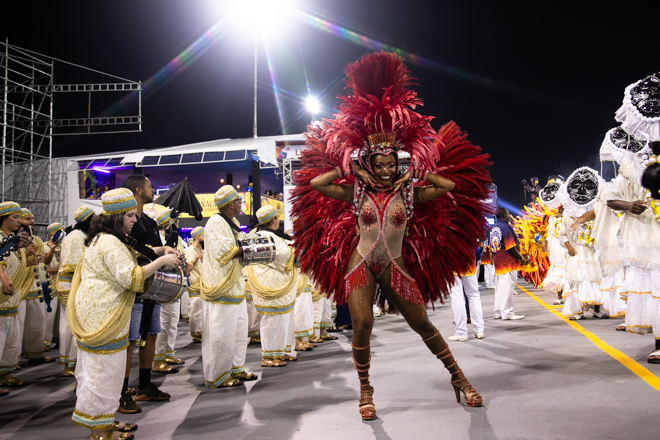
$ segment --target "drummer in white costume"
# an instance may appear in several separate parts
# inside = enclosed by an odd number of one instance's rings
[[[64,365],[63,377],[74,377],[78,353],[76,341],[70,331],[66,317],[66,313],[71,282],[76,269],[83,256],[85,248],[85,242],[91,222],[96,215],[90,207],[78,207],[74,214],[75,225],[74,230],[66,236],[61,245],[61,264],[58,271],[55,285],[58,292],[60,313],[59,330],[59,348],[60,354],[59,363]]]
[[[190,298],[189,307],[189,316],[190,332],[194,342],[202,342],[202,309],[203,301],[200,297],[200,288],[203,256],[204,252],[203,246],[204,240],[204,227],[195,227],[191,233],[191,243],[185,253],[187,264],[186,272],[189,277],[190,284],[187,289]]]
[[[313,306],[311,288],[307,274],[300,274],[297,284],[293,318],[294,322],[295,351],[308,351],[313,350],[312,344],[309,343],[309,337],[314,335],[314,323]]]
[[[21,291],[29,289],[34,278],[32,268],[26,265],[27,261],[25,249],[21,249],[17,252],[12,252],[0,262],[0,395],[5,395],[9,393],[4,387],[20,387],[28,385],[28,383],[10,375],[16,370],[21,353],[21,337],[18,314],[18,309],[21,295]],[[13,201],[0,202],[0,239],[6,238],[21,226],[21,207]]]
[[[295,303],[297,284],[297,270],[294,266],[295,256],[293,250],[289,244],[291,237],[278,231],[279,225],[279,220],[276,209],[269,204],[260,208],[256,214],[260,226],[254,232],[261,236],[270,237],[275,241],[276,251],[275,261],[268,264],[256,264],[248,266],[248,282],[257,311],[261,316],[261,325],[262,367],[280,367],[286,365],[285,359],[296,360],[295,351],[290,350],[294,340],[292,311]]]
[[[69,327],[78,344],[78,363],[76,368],[77,392],[76,406],[72,418],[74,423],[89,428],[94,440],[134,438],[129,432],[138,429],[132,424],[115,423],[115,413],[118,409],[126,363],[130,318],[136,292],[143,290],[145,280],[163,266],[181,264],[177,254],[163,255],[145,266],[138,265],[135,252],[127,247],[123,241],[137,220],[137,203],[131,191],[124,188],[107,191],[102,197],[103,214],[94,219],[89,232],[85,254],[74,275],[68,300],[67,315]]]
[[[205,245],[201,281],[201,297],[204,301],[202,307],[202,351],[205,385],[211,388],[243,386],[243,380],[256,380],[256,375],[245,372],[243,365],[246,356],[248,340],[248,322],[245,298],[245,281],[243,277],[241,260],[243,252],[236,239],[241,235],[240,225],[235,217],[241,212],[241,200],[235,189],[230,185],[225,185],[214,194],[214,201],[220,212],[210,218],[205,228]]]
[[[48,225],[47,230],[49,238],[48,242],[44,246],[45,254],[44,259],[48,260],[50,256],[50,264],[48,264],[46,269],[50,277],[54,278],[59,270],[61,255],[61,243],[56,244],[52,242],[54,235],[59,231],[64,231],[64,227],[60,222],[55,222]],[[44,303],[43,306],[46,312],[46,328],[44,340],[45,349],[49,349],[52,346],[53,336],[59,337],[59,320],[65,318],[60,318],[58,311],[58,291],[53,285],[50,292],[51,300],[51,312],[47,312],[47,304]]]
[[[161,332],[157,335],[153,366],[152,367],[152,372],[171,373],[177,373],[179,369],[170,365],[181,365],[185,363],[183,360],[174,358],[175,351],[174,350],[178,327],[180,312],[180,300],[177,300],[168,304],[162,304],[160,316]],[[165,246],[167,241],[166,232],[171,223],[171,209],[156,204],[158,214],[154,219],[157,223],[162,244]],[[177,237],[178,240],[176,248],[182,255],[184,251],[181,238]]]

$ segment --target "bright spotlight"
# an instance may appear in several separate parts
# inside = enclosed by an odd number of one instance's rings
[[[308,96],[306,100],[305,104],[308,111],[313,115],[319,112],[320,110],[320,105],[318,101],[315,97],[311,96]]]
[[[276,31],[287,26],[283,23],[283,19],[290,7],[287,1],[281,0],[241,0],[232,2],[231,8],[237,24],[242,27],[252,30],[259,30],[266,34],[272,35]]]

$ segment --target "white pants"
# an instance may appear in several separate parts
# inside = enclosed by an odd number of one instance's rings
[[[201,337],[202,333],[202,316],[203,304],[204,300],[198,295],[190,297],[189,324],[191,336],[196,337],[194,336]]]
[[[160,317],[161,331],[157,336],[154,361],[163,361],[167,358],[172,358],[174,355],[174,350],[178,328],[180,307],[180,303],[178,300],[170,304],[165,304],[161,305]]]
[[[207,387],[215,388],[231,379],[231,373],[243,371],[243,364],[246,356],[248,340],[247,335],[247,308],[244,300],[239,304],[223,304],[202,300],[202,354],[205,383]]]
[[[324,297],[319,300],[313,303],[314,311],[314,328],[316,337],[320,337],[321,330],[329,328],[332,326],[332,312],[331,303],[329,299]]]
[[[257,313],[256,307],[251,299],[248,299],[247,302],[248,324],[248,335],[251,339],[252,337],[259,338],[260,336],[260,327],[262,314]]]
[[[20,334],[21,336],[18,313],[11,316],[0,316],[0,375],[7,375],[15,370],[21,355],[21,345]]]
[[[36,359],[44,357],[44,347],[46,327],[46,316],[44,305],[37,299],[27,299],[22,301],[19,307],[19,319],[23,317],[22,338],[23,350],[25,351],[27,359]]]
[[[180,298],[180,311],[181,317],[185,319],[189,318],[190,308],[190,297],[188,292],[186,289]]]
[[[478,273],[473,275],[465,277],[455,277],[455,282],[450,293],[454,318],[456,325],[456,334],[460,336],[467,336],[468,332],[467,327],[467,313],[465,303],[465,297],[463,293],[463,288],[468,299],[470,310],[471,321],[474,326],[475,333],[483,333],[484,329],[484,324],[482,307],[478,285]]]
[[[311,336],[314,332],[314,327],[313,304],[311,292],[305,291],[296,297],[293,313],[294,327],[293,329],[295,338],[305,338]]]
[[[44,338],[44,341],[46,345],[50,346],[53,340],[54,335],[55,336],[59,337],[59,321],[60,317],[58,304],[59,304],[58,298],[58,296],[51,297],[51,313],[47,312],[47,305],[43,302],[44,311],[46,315],[46,326]],[[66,319],[66,316],[63,318]]]
[[[93,429],[109,429],[114,421],[114,417],[119,405],[119,401],[123,384],[127,354],[126,348],[110,354],[101,354],[93,353],[80,349],[78,355],[78,361],[75,372],[77,387],[76,391],[77,399],[72,419],[76,424]]]
[[[59,306],[60,311],[59,332],[60,335],[59,340],[59,348],[60,354],[59,363],[69,367],[70,368],[75,367],[77,362],[77,346],[76,341],[70,331],[66,317],[66,307],[60,303]]]
[[[262,350],[262,359],[267,360],[283,360],[286,353],[287,344],[291,345],[291,340],[293,335],[292,322],[292,312],[281,314],[261,314],[260,334]]]
[[[485,283],[487,288],[494,288],[495,286],[496,275],[495,268],[493,264],[486,264],[488,265],[484,265],[484,275]]]
[[[494,318],[509,319],[514,314],[513,310],[514,306],[513,297],[515,283],[517,279],[517,271],[512,271],[496,277],[494,300]]]

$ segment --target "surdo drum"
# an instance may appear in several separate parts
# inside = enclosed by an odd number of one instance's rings
[[[276,254],[276,247],[272,237],[255,235],[249,235],[244,238],[238,240],[239,245],[243,248],[243,265],[256,264],[268,264],[274,261]]]
[[[151,277],[145,280],[144,293],[138,293],[138,299],[144,302],[152,302],[163,305],[172,303],[179,299],[185,290],[186,282],[185,274],[181,266],[165,266],[160,269]]]

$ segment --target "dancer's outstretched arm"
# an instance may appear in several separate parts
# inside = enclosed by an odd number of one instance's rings
[[[352,203],[354,187],[353,185],[345,185],[333,184],[332,182],[340,177],[339,171],[336,168],[326,173],[318,176],[310,182],[311,187],[325,195],[334,199]],[[360,168],[353,164],[353,174],[367,182],[369,184],[373,186],[375,182],[372,176],[368,174],[366,170]]]

